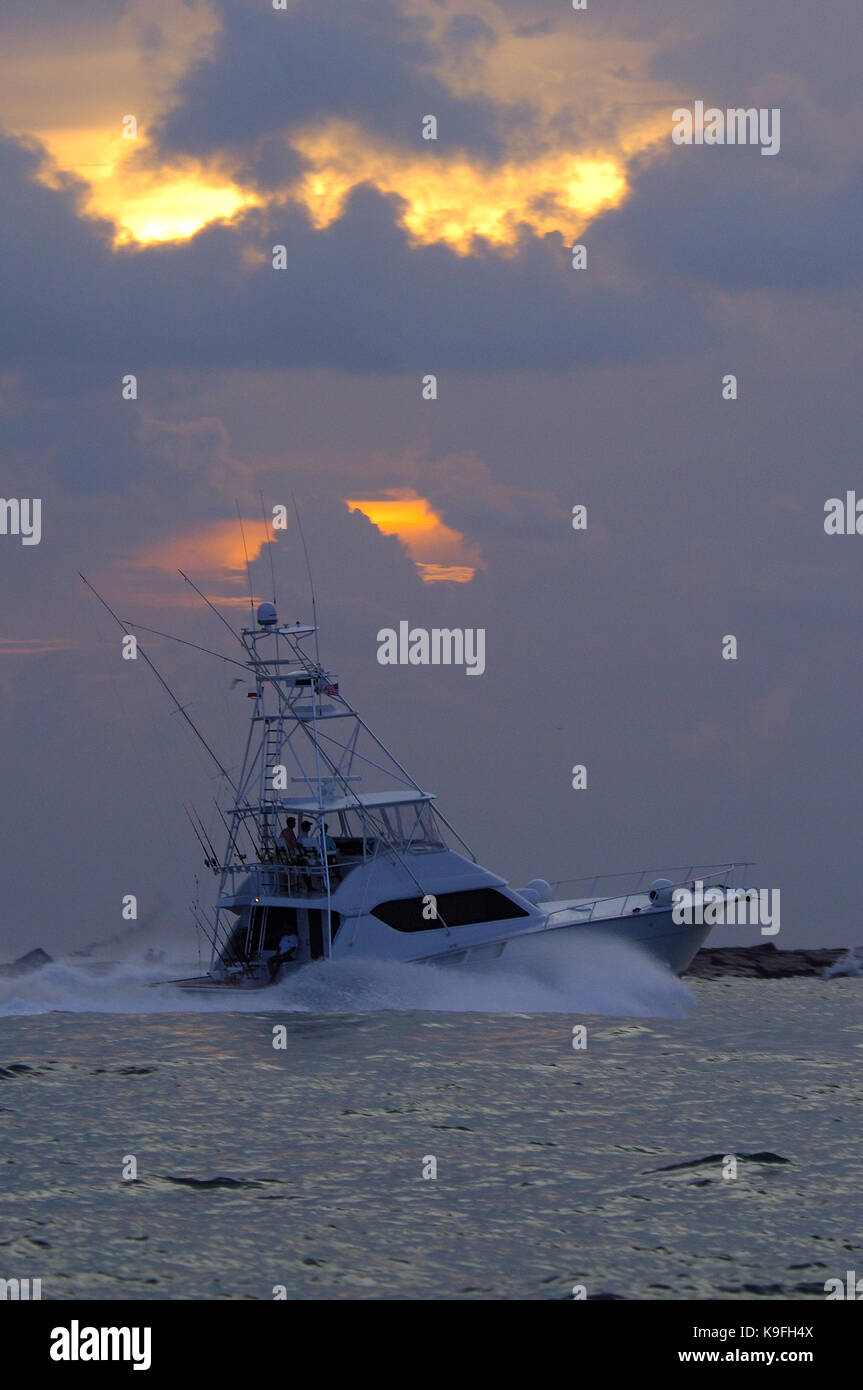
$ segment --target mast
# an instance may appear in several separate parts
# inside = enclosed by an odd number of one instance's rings
[[[443,849],[436,821],[457,839],[471,860],[475,857],[403,766],[393,757],[340,692],[335,676],[320,662],[317,623],[280,625],[275,603],[261,602],[256,611],[247,563],[253,624],[238,634],[185,573],[184,578],[241,645],[246,660],[237,660],[169,633],[156,634],[239,667],[254,681],[252,710],[239,777],[235,781],[140,644],[137,649],[234,794],[226,818],[217,800],[216,808],[226,834],[226,848],[220,862],[200,817],[192,819],[193,830],[219,883],[212,940],[212,965],[231,963],[251,969],[250,954],[263,948],[269,919],[254,908],[281,905],[325,915],[326,928],[312,946],[330,959],[333,952],[333,878],[327,844],[327,815],[338,817],[341,837],[338,848],[339,877],[384,855],[396,861],[419,893],[424,891],[411,863],[414,844]],[[277,821],[291,810],[316,822],[318,863],[279,865]],[[82,574],[81,578],[125,634],[136,625],[120,618]],[[363,780],[362,773],[371,773],[386,789],[359,794],[353,784]],[[314,658],[302,645],[314,636]],[[251,938],[253,924],[261,939],[256,949]],[[239,918],[223,927],[225,911]],[[243,832],[253,852],[243,853]],[[245,940],[235,933],[245,921]],[[289,781],[304,789],[291,793]]]
[[[414,834],[427,810],[449,830],[448,824],[431,805],[431,799],[368,728],[340,691],[334,675],[319,662],[317,623],[281,625],[274,604],[265,602],[258,606],[255,626],[243,629],[240,638],[255,685],[254,703],[235,803],[229,812],[228,842],[219,887],[220,910],[239,910],[240,901],[233,890],[241,870],[251,877],[242,893],[255,901],[286,896],[281,890],[263,887],[283,880],[278,867],[277,819],[293,810],[299,823],[305,818],[315,821],[319,862],[306,867],[305,888],[297,891],[298,906],[316,896],[324,899],[326,927],[321,936],[323,955],[330,959],[333,947],[333,882],[327,847],[326,815],[338,816],[343,828],[349,812],[358,818],[361,863],[385,850],[393,853],[418,889],[420,883],[399,847],[399,833],[389,826],[386,807],[393,808],[398,821],[400,805],[416,816]],[[258,864],[238,864],[236,849],[242,827],[258,841]],[[354,790],[363,770],[389,782],[390,790],[364,796]],[[283,876],[298,883],[304,874],[289,864]],[[314,658],[302,645],[313,636],[316,645]],[[308,885],[320,881],[320,895],[313,893]],[[299,784],[307,793],[291,792],[290,784]]]

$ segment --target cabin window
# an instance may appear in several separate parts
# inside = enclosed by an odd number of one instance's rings
[[[287,934],[297,933],[297,913],[295,908],[285,908],[267,907],[262,910],[265,916],[265,924],[263,944],[263,951],[277,951],[281,938]]]
[[[528,916],[528,911],[496,889],[485,888],[474,890],[436,895],[438,919],[428,920],[424,897],[407,898],[381,903],[371,913],[396,930],[406,932],[429,930],[442,927],[456,927]]]

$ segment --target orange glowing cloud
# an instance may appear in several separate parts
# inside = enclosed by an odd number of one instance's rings
[[[188,238],[214,218],[227,218],[256,200],[217,168],[190,161],[149,169],[137,155],[148,148],[148,130],[173,101],[174,93],[188,69],[212,52],[221,26],[218,13],[208,0],[127,0],[112,13],[85,14],[75,7],[52,18],[51,28],[38,23],[9,26],[0,55],[0,120],[13,133],[38,139],[51,157],[42,177],[49,185],[57,182],[59,174],[74,174],[85,187],[80,207],[84,214],[106,218],[116,225],[116,244],[131,241],[149,242]],[[124,123],[129,116],[135,117],[135,138],[124,138]],[[143,36],[157,35],[157,47],[141,45]]]
[[[243,519],[245,545],[238,520],[213,522],[188,532],[181,533],[138,552],[131,562],[133,568],[158,570],[175,577],[180,569],[203,578],[235,584],[239,581],[245,584],[246,554],[250,565],[261,556],[264,544],[275,539],[275,533],[269,530],[264,536],[262,519]],[[246,605],[249,601],[247,592],[219,598],[222,603]],[[187,602],[199,602],[195,598]]]
[[[416,244],[444,243],[461,255],[469,255],[478,236],[502,252],[515,250],[525,228],[536,235],[579,236],[598,215],[621,204],[629,194],[629,168],[635,159],[668,148],[673,93],[650,74],[664,38],[660,33],[642,40],[583,26],[570,10],[549,26],[533,27],[529,3],[520,15],[492,0],[474,0],[470,16],[481,25],[486,37],[475,45],[453,45],[447,37],[453,23],[463,16],[463,0],[401,0],[405,9],[422,20],[434,58],[429,68],[452,96],[520,115],[506,124],[505,154],[493,164],[454,146],[444,120],[434,141],[420,139],[420,115],[407,143],[388,142],[347,120],[326,119],[288,137],[309,168],[290,192],[306,209],[315,227],[326,227],[341,215],[350,192],[363,183],[402,200],[400,222]]]
[[[161,169],[156,173],[142,170],[129,174],[121,164],[112,168],[110,176],[94,185],[88,208],[89,213],[110,219],[117,227],[116,244],[135,242],[145,244],[190,238],[204,226],[218,219],[230,219],[238,211],[257,204],[259,200],[199,166],[189,165],[183,168]]]
[[[117,128],[102,129],[42,131],[39,136],[52,157],[40,176],[49,187],[58,185],[58,174],[73,173],[87,186],[81,208],[87,215],[105,219],[115,224],[115,246],[136,242],[143,244],[187,239],[216,219],[230,219],[235,213],[260,202],[256,195],[238,188],[229,178],[195,160],[149,168],[138,156],[148,147],[145,135],[126,140]]]
[[[325,228],[342,215],[351,190],[364,183],[400,200],[400,223],[415,244],[445,244],[462,256],[470,254],[478,237],[503,254],[514,251],[525,228],[535,235],[580,236],[593,219],[627,199],[632,160],[668,147],[671,97],[651,72],[665,39],[660,32],[640,40],[587,25],[565,9],[550,26],[533,26],[531,7],[476,0],[470,9],[485,36],[475,44],[452,44],[448,31],[463,11],[462,0],[400,0],[405,13],[419,20],[427,40],[426,68],[452,96],[503,112],[505,153],[493,163],[454,145],[444,122],[437,142],[422,142],[417,129],[386,140],[357,121],[327,118],[282,133],[307,166],[294,182],[270,194],[278,203],[288,196],[304,208],[316,228]],[[11,132],[40,140],[51,156],[42,178],[49,183],[68,173],[82,181],[81,212],[113,222],[116,245],[187,239],[216,219],[229,219],[268,200],[246,184],[235,167],[214,160],[153,160],[148,134],[172,107],[188,72],[215,52],[223,19],[210,0],[128,0],[111,15],[60,14],[49,31],[44,25],[10,27],[0,58],[0,119]],[[136,139],[123,138],[123,122],[135,115]]]
[[[310,167],[292,191],[317,228],[324,228],[341,216],[350,192],[361,184],[372,184],[384,194],[395,194],[404,202],[399,219],[416,244],[446,243],[460,255],[470,255],[475,237],[482,237],[499,249],[515,249],[525,226],[539,236],[552,232],[578,236],[596,215],[620,204],[629,190],[623,162],[614,156],[551,152],[532,158],[516,158],[488,168],[460,153],[432,160],[394,146],[375,146],[360,128],[338,121],[294,137],[291,142]]]
[[[359,511],[384,534],[397,536],[414,562],[424,582],[448,582],[466,583],[472,580],[481,562],[478,546],[467,544],[463,535],[446,525],[434,511],[428,501],[409,489],[389,489],[380,499],[346,499],[345,503],[351,511]]]

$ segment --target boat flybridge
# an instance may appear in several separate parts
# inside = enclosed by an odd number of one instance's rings
[[[334,961],[366,956],[409,962],[459,962],[498,958],[513,940],[543,934],[593,931],[635,942],[678,973],[685,969],[710,930],[710,925],[676,925],[672,918],[672,891],[680,883],[729,883],[736,866],[690,866],[682,878],[649,880],[647,870],[597,896],[598,880],[582,882],[579,896],[554,900],[551,886],[539,878],[518,891],[480,864],[440,812],[431,793],[423,790],[388,752],[341,693],[336,677],[319,663],[316,625],[281,625],[273,602],[258,606],[255,625],[241,634],[254,704],[242,767],[224,823],[228,839],[221,857],[201,841],[219,885],[214,917],[197,919],[213,950],[207,975],[171,982],[186,989],[214,990],[260,988],[315,960]]]

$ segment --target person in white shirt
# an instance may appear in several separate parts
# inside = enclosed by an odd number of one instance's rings
[[[274,982],[282,965],[295,959],[299,943],[296,933],[289,931],[284,934],[280,940],[278,949],[270,958],[268,965],[270,977],[270,983]]]

